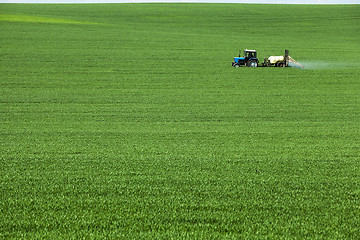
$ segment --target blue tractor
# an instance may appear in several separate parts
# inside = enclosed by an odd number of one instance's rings
[[[234,62],[232,62],[232,66],[235,67],[239,67],[243,65],[245,66],[252,67],[257,67],[259,62],[257,58],[257,54],[256,50],[251,50],[245,49],[244,52],[244,57],[241,57],[239,53],[239,57],[235,57],[234,60]]]

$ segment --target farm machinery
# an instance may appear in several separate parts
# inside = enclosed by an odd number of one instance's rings
[[[256,50],[251,50],[245,49],[244,51],[244,55],[242,58],[239,53],[239,57],[236,57],[234,58],[234,62],[232,64],[233,67],[239,67],[242,65],[244,65],[250,67],[257,67],[259,62],[257,58],[257,54]]]
[[[289,56],[289,50],[285,50],[285,54],[282,56],[270,56],[265,58],[263,63],[261,63],[261,67],[288,67],[289,63],[293,63],[303,68],[304,68],[304,66],[295,61],[292,57]],[[259,63],[256,50],[251,50],[245,49],[244,53],[244,57],[239,56],[234,58],[234,62],[232,62],[232,66],[235,67],[239,67],[243,65],[245,66],[252,67],[258,67]]]

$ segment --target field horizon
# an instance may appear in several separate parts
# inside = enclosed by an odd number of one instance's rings
[[[354,4],[360,4],[359,0],[345,0],[341,1],[337,0],[293,0],[292,1],[286,0],[251,0],[253,1],[245,0],[14,0],[17,2],[9,2],[9,0],[0,0],[0,3],[27,3],[34,4],[38,3],[45,4],[53,4],[51,3],[60,4],[64,3],[69,4],[94,4],[101,3],[99,4],[130,3],[218,3],[222,4],[226,3],[235,4],[292,4],[299,4],[303,5],[303,4],[326,5],[335,4],[339,5]]]
[[[93,4],[86,5],[50,4],[0,4],[0,112],[0,238],[9,239],[119,238],[132,239],[358,239],[360,234],[360,121],[359,5],[282,5],[149,3],[145,4]],[[256,49],[260,60],[269,55],[282,55],[289,48],[291,57],[306,66],[305,70],[294,68],[232,68],[231,61],[244,48]]]

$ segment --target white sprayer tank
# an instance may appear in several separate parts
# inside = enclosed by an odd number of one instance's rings
[[[280,61],[280,62],[284,61],[284,56],[270,56],[268,59],[268,60],[271,64],[275,64],[275,63]]]

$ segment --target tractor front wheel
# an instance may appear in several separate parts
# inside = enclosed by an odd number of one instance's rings
[[[247,64],[248,67],[257,67],[258,65],[259,64],[255,61],[249,61]]]

